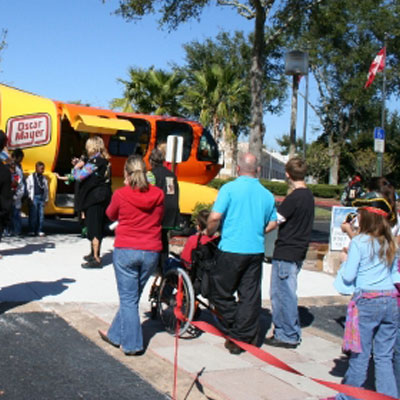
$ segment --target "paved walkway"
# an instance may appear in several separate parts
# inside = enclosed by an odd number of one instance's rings
[[[14,239],[6,237],[0,245],[0,253],[4,255],[0,263],[0,302],[22,302],[27,304],[18,308],[13,305],[2,307],[9,312],[23,312],[37,310],[56,312],[74,327],[110,354],[137,372],[163,393],[171,393],[173,372],[174,338],[165,332],[159,322],[148,319],[149,304],[148,299],[149,282],[141,301],[141,307],[145,337],[148,347],[144,357],[126,357],[118,350],[102,342],[97,336],[97,328],[107,328],[118,306],[118,300],[112,264],[112,238],[106,238],[102,247],[104,268],[99,270],[85,270],[80,267],[82,256],[88,252],[88,242],[74,235],[63,235],[57,234],[41,238]],[[224,340],[209,334],[203,334],[198,338],[179,341],[179,364],[178,399],[247,399],[313,400],[335,394],[334,392],[308,379],[284,372],[266,364],[247,353],[236,356],[229,354],[223,347]],[[305,327],[303,331],[303,342],[297,349],[293,350],[271,348],[263,344],[262,348],[306,375],[331,381],[339,382],[342,378],[336,372],[338,364],[343,363],[339,338],[312,327]],[[323,273],[303,270],[299,276],[299,290],[300,304],[309,305],[344,303],[348,300],[338,297],[332,286],[333,277]],[[265,308],[262,320],[265,334],[270,325],[269,310],[269,279],[270,265],[264,264],[263,299]]]

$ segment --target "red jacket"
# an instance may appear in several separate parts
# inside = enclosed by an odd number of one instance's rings
[[[116,234],[114,246],[120,248],[125,248],[141,250],[158,251],[162,250],[161,235],[161,222],[163,217],[164,207],[164,194],[162,190],[149,184],[149,190],[146,192],[141,192],[137,189],[133,189],[129,186],[127,186],[117,189],[112,196],[111,202],[106,211],[107,216],[113,221],[118,220],[118,225],[116,229]]]
[[[196,234],[192,235],[187,239],[187,240],[183,250],[180,257],[186,267],[190,267],[190,266],[192,262],[192,251],[197,247],[199,239],[199,233]],[[202,235],[200,239],[200,244],[202,244],[203,245],[216,238],[215,234],[212,236]]]

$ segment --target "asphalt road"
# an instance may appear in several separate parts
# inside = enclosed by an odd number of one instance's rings
[[[97,400],[123,399],[157,400],[168,399],[165,395],[158,392],[149,384],[132,371],[106,353],[100,348],[69,325],[61,318],[52,313],[14,313],[0,314],[0,398],[6,400],[69,400],[74,399]]]

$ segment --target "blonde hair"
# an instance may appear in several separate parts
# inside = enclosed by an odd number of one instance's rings
[[[108,160],[110,157],[105,147],[104,142],[102,138],[98,136],[93,136],[88,139],[87,139],[85,147],[87,152],[88,156],[91,157],[97,153],[100,153],[102,157]]]
[[[125,170],[126,176],[130,186],[134,189],[137,188],[142,192],[148,191],[149,185],[146,175],[146,166],[141,156],[137,155],[132,155],[128,157],[128,158],[125,164]]]

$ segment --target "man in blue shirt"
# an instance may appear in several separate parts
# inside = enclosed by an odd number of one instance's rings
[[[264,234],[274,229],[277,223],[277,219],[274,196],[267,189],[262,186],[257,178],[259,170],[258,161],[252,153],[239,154],[237,170],[239,177],[235,180],[224,185],[220,190],[207,223],[207,234],[212,236],[222,223],[221,238],[216,258],[216,266],[211,272],[211,291],[210,300],[215,307],[223,326],[232,338],[250,343],[256,343],[257,338],[259,318],[261,310],[261,281],[262,263],[264,255]],[[233,354],[239,354],[242,350],[232,342],[227,340],[224,346]],[[237,291],[238,301],[234,296]]]

